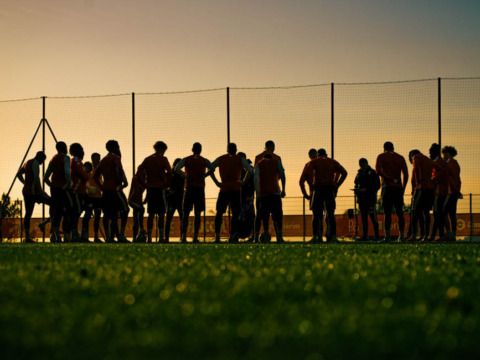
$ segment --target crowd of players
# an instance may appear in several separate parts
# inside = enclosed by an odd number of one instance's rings
[[[192,155],[174,161],[172,168],[165,154],[168,146],[160,140],[154,144],[154,153],[143,160],[133,177],[128,198],[122,191],[129,185],[121,162],[121,151],[117,141],[111,140],[106,143],[107,155],[102,158],[97,152],[91,155],[91,162],[83,162],[85,149],[78,143],[72,143],[68,149],[64,142],[56,142],[57,154],[51,159],[43,179],[50,188],[50,197],[42,189],[39,170],[47,155],[39,151],[34,158],[26,162],[17,175],[22,183],[25,206],[24,228],[27,242],[35,242],[30,235],[30,220],[36,203],[46,203],[50,209],[50,217],[38,225],[44,233],[47,222],[51,222],[50,242],[89,242],[89,222],[94,217],[94,242],[100,242],[100,220],[103,211],[103,236],[106,242],[127,243],[125,232],[130,206],[133,210],[133,242],[151,242],[155,218],[160,243],[168,243],[173,216],[177,211],[181,221],[180,243],[187,242],[187,232],[190,213],[194,211],[193,242],[199,242],[198,238],[202,214],[205,210],[205,179],[210,177],[220,189],[216,206],[215,229],[215,242],[219,244],[223,218],[228,208],[231,212],[231,224],[228,242],[237,243],[241,237],[248,242],[270,242],[269,221],[272,216],[277,243],[283,243],[282,226],[283,215],[282,200],[285,196],[285,173],[280,156],[275,153],[274,141],[267,141],[263,152],[256,156],[253,165],[244,153],[238,153],[235,143],[228,144],[226,153],[212,162],[201,156],[202,148],[200,143],[193,144]],[[368,217],[373,224],[375,241],[380,241],[379,228],[377,217],[377,194],[380,189],[385,219],[384,242],[394,241],[390,235],[393,209],[398,216],[399,234],[397,241],[456,241],[456,206],[461,195],[460,167],[454,158],[457,153],[454,147],[434,144],[429,149],[429,158],[416,149],[409,152],[409,160],[413,165],[411,181],[412,197],[410,226],[405,237],[404,194],[409,179],[407,165],[403,156],[395,152],[392,142],[385,142],[383,152],[377,157],[375,169],[371,168],[365,158],[360,159],[354,189],[362,218],[363,236],[360,241],[368,241]],[[328,157],[324,149],[311,149],[309,153],[310,161],[305,165],[299,184],[304,197],[309,200],[313,214],[311,243],[323,243],[323,214],[327,219],[326,242],[337,242],[335,212],[337,191],[347,178],[347,170],[338,162]],[[145,202],[148,214],[146,231],[144,227]],[[433,227],[430,234],[430,212],[433,208]],[[77,231],[82,212],[81,233]],[[218,167],[220,181],[214,176]]]

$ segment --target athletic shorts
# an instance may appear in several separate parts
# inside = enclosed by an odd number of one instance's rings
[[[321,213],[325,209],[335,210],[336,206],[335,195],[335,190],[334,186],[328,185],[316,185],[314,189],[310,203],[311,209],[312,211]]]
[[[435,195],[433,206],[434,213],[436,213],[443,214],[445,211],[445,207],[447,195]]]
[[[186,212],[190,212],[195,206],[195,212],[201,212],[205,211],[205,190],[203,187],[187,186],[184,196],[183,203],[183,210]]]
[[[274,220],[280,219],[283,215],[282,200],[280,194],[269,194],[261,197],[260,202],[260,214],[261,218],[268,217],[271,213]]]
[[[103,211],[106,217],[117,217],[119,212],[127,210],[128,208],[127,202],[125,196],[122,191],[111,191],[105,190],[102,195]]]
[[[445,202],[445,212],[450,213],[455,213],[456,215],[457,211],[458,195],[459,194],[449,194],[446,199]]]
[[[45,203],[44,204],[50,205],[51,201],[51,198],[49,197],[38,194],[27,194],[29,195],[24,195],[24,203],[27,210],[30,206],[33,210],[33,208],[36,203],[39,204]]]
[[[241,205],[241,192],[239,191],[220,191],[219,194],[216,205],[216,209],[218,213],[224,214],[226,211],[229,204],[233,212],[233,209],[240,211]]]
[[[101,196],[100,198],[96,197],[88,197],[88,201],[91,205],[93,209],[101,209],[103,208],[103,204]]]
[[[433,189],[420,189],[415,191],[413,200],[412,209],[413,210],[426,211],[430,211],[432,208],[434,200],[434,194]]]
[[[85,194],[70,193],[70,194],[72,201],[72,206],[70,210],[75,213],[77,214],[81,214],[84,209],[86,201],[87,201],[87,195]]]
[[[404,192],[402,187],[383,187],[381,196],[382,200],[382,207],[386,210],[391,210],[393,206],[396,209],[402,209],[402,213],[403,215],[404,197]]]
[[[160,188],[147,188],[147,193],[146,197],[148,206],[147,210],[149,214],[161,214],[165,213],[166,207],[166,201],[165,190]]]
[[[56,209],[61,209],[61,211],[63,211],[67,209],[71,209],[73,206],[72,198],[71,195],[68,191],[61,188],[51,188],[51,206]]]

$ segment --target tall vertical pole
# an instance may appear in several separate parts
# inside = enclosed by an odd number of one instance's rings
[[[132,174],[133,172],[132,178],[135,173],[136,173],[135,160],[135,146],[136,148],[135,139],[135,94],[136,93],[132,92]]]
[[[470,192],[469,196],[470,208],[470,241],[473,241],[474,232],[473,215],[473,208],[472,195]]]
[[[334,159],[334,83],[331,83],[331,158]]]
[[[306,200],[304,196],[303,198],[303,242],[307,241],[306,240]]]
[[[45,150],[46,118],[46,98],[45,95],[42,99],[42,150],[45,155]],[[45,191],[45,160],[42,165],[42,190]],[[46,220],[45,219],[45,203],[42,203],[42,221]],[[42,240],[44,243],[45,241],[45,233],[43,233]]]
[[[228,87],[226,88],[227,102],[227,146],[230,142],[230,88]]]
[[[441,103],[442,98],[441,97],[441,79],[439,76],[438,81],[438,143],[441,149],[442,140],[441,135],[441,130],[442,126],[441,117],[442,110]]]

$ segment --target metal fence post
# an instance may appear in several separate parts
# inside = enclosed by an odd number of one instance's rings
[[[472,193],[469,194],[470,210],[470,241],[473,241],[474,232],[473,215],[473,208]]]
[[[331,158],[334,159],[334,83],[331,83]]]
[[[439,76],[438,81],[438,143],[441,148],[442,141],[441,134],[442,123],[441,122],[441,114],[442,110],[441,103],[441,79]]]
[[[46,105],[46,98],[44,95],[42,98],[42,150],[45,155],[45,131],[46,119],[45,115]],[[45,160],[42,165],[42,189],[44,193],[45,191]],[[42,223],[45,219],[45,203],[42,203]],[[42,242],[45,242],[45,233],[43,232],[42,238]]]
[[[227,113],[227,146],[230,142],[230,89],[228,86],[226,89]]]
[[[305,243],[306,239],[306,200],[304,196],[303,198],[303,240]]]
[[[132,173],[133,173],[132,177],[134,176],[136,172],[135,163],[135,146],[136,148],[135,139],[135,94],[136,93],[132,92]]]

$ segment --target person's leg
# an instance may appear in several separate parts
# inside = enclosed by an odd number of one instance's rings
[[[91,206],[87,206],[85,210],[83,219],[82,220],[82,230],[81,235],[82,241],[84,241],[88,242],[89,228],[90,220],[92,216],[93,212],[93,208]]]
[[[198,236],[200,228],[201,222],[201,211],[198,210],[200,209],[195,208],[195,212],[194,229],[194,236],[193,238],[194,242],[198,242]]]
[[[368,240],[368,224],[369,206],[368,202],[365,200],[360,200],[358,203],[361,217],[362,225],[362,231],[363,235],[361,240],[365,241]]]
[[[99,207],[98,207],[94,209],[94,240],[95,242],[99,241],[99,236],[100,224],[102,209]]]
[[[254,224],[254,242],[258,242],[259,240],[259,236],[261,229],[262,219],[260,214],[261,212],[261,208],[260,199],[258,198],[255,199],[256,210],[256,214]]]
[[[277,241],[278,243],[282,243],[284,242],[283,235],[283,211],[282,200],[280,196],[278,195],[274,195],[273,199],[273,206],[271,210],[272,212],[272,217],[276,234]]]
[[[34,208],[35,204],[35,201],[31,195],[28,195],[24,197],[25,209],[24,224],[25,236],[25,242],[34,242],[31,238],[30,229],[30,223]]]
[[[165,221],[166,203],[166,197],[165,190],[161,189],[158,194],[160,202],[159,207],[158,218],[157,222],[159,237],[159,242],[163,243],[164,241],[164,225]]]
[[[411,216],[410,221],[410,236],[407,237],[407,241],[417,241],[417,235],[418,225],[420,221],[421,233],[424,233],[424,229],[422,227],[422,222],[424,225],[424,222],[421,203],[422,199],[422,190],[416,190],[413,196],[412,207],[410,211]]]
[[[391,198],[390,189],[388,188],[383,188],[382,191],[382,206],[384,210],[384,220],[385,230],[384,228],[385,236],[384,241],[388,242],[389,241],[391,240],[390,232],[391,228],[392,218],[392,208],[393,206]]]
[[[216,206],[215,229],[215,242],[219,243],[220,241],[220,236],[221,228],[223,221],[223,216],[225,213],[227,209],[229,201],[230,201],[228,192],[224,192],[220,191],[217,200]]]
[[[371,219],[374,231],[375,241],[379,241],[379,226],[376,209],[376,200],[373,200],[371,204],[369,210],[370,219]]]
[[[166,217],[165,230],[165,241],[169,242],[169,238],[171,229],[171,224],[173,220],[173,218],[175,211],[175,209],[172,205],[170,208],[170,205],[167,209]],[[181,217],[181,228],[183,232],[183,230],[182,225],[183,227],[183,220]]]
[[[194,242],[199,242],[198,237],[200,229],[202,212],[206,211],[205,210],[205,193],[204,188],[197,188],[196,191],[194,208],[195,206],[194,235]]]
[[[335,195],[335,189],[331,188],[332,189],[325,189],[325,204],[328,222],[330,231],[329,232],[329,240],[335,242],[337,241],[336,232],[336,227],[335,210],[336,206]]]
[[[138,234],[139,228],[139,208],[137,207],[132,207],[133,209],[133,224],[132,229],[133,235],[132,233],[133,238],[133,242],[134,241]]]
[[[238,242],[239,223],[240,223],[239,219],[241,210],[241,191],[232,191],[230,199],[231,219],[230,240],[234,242]]]

